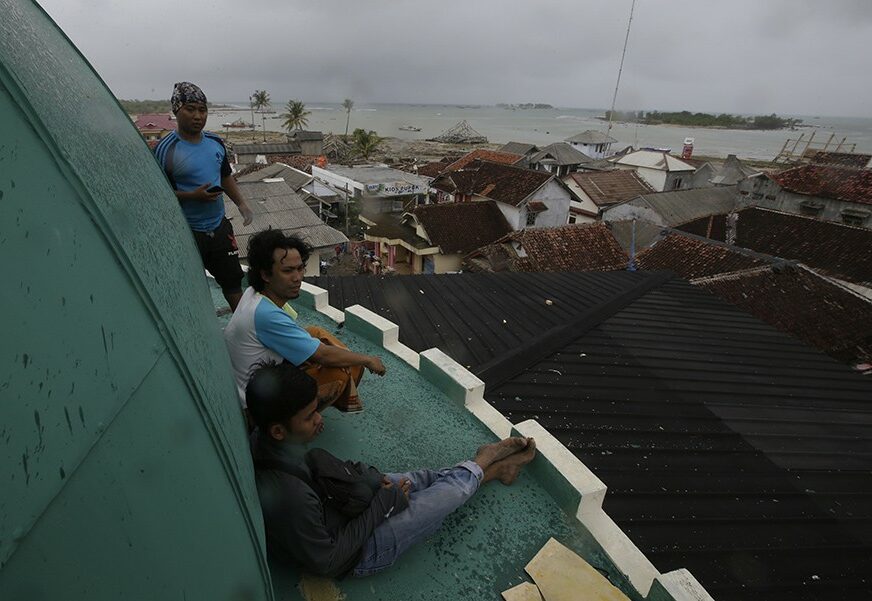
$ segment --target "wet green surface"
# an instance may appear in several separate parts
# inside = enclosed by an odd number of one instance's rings
[[[582,554],[591,564],[614,572],[578,521],[566,515],[536,479],[524,473],[512,487],[491,482],[446,521],[441,531],[403,556],[395,566],[379,575],[361,579],[348,578],[339,582],[339,587],[348,599],[420,600],[439,599],[500,599],[500,592],[528,579],[523,568],[551,536]],[[301,325],[319,325],[337,333],[353,350],[380,355],[389,371],[383,379],[366,373],[359,389],[366,409],[360,414],[343,414],[331,408],[325,414],[326,429],[316,443],[340,457],[365,460],[385,471],[405,471],[421,467],[442,468],[470,458],[478,446],[497,438],[459,404],[450,400],[403,361],[319,314],[296,304]],[[273,579],[278,599],[298,599],[297,575],[284,566],[273,566]]]

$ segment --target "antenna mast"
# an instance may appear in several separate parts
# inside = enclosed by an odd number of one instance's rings
[[[609,135],[612,128],[612,123],[621,76],[622,71],[627,48],[630,31],[636,0],[632,0],[631,8],[625,38],[616,84],[610,111],[609,112],[607,135]]]

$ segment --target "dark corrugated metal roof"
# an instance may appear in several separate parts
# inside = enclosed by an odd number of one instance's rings
[[[435,345],[485,377],[487,399],[515,423],[533,417],[576,454],[610,487],[604,508],[662,571],[686,566],[718,601],[736,599],[838,599],[872,593],[872,451],[872,381],[684,281],[654,282],[652,273],[602,273],[468,274],[385,278],[321,278],[314,283],[328,289],[334,307],[361,303],[400,324],[400,340],[418,351]],[[593,316],[600,313],[578,336],[490,381],[493,370],[480,370],[485,363],[499,363],[509,352],[547,331],[566,334],[564,324]],[[613,298],[630,297],[626,306],[615,306]]]

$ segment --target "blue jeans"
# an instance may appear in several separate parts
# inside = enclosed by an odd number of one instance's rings
[[[386,475],[397,487],[402,477],[411,481],[408,509],[390,518],[377,527],[364,546],[361,558],[351,574],[357,577],[375,574],[393,565],[400,555],[416,543],[428,537],[437,531],[446,517],[472,497],[479,487],[483,476],[481,467],[472,461],[464,461],[456,466],[437,471],[427,470]]]

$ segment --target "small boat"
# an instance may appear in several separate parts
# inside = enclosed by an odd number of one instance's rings
[[[422,128],[410,125],[404,125],[406,126],[401,126],[397,129],[404,131],[407,131],[420,132]]]

